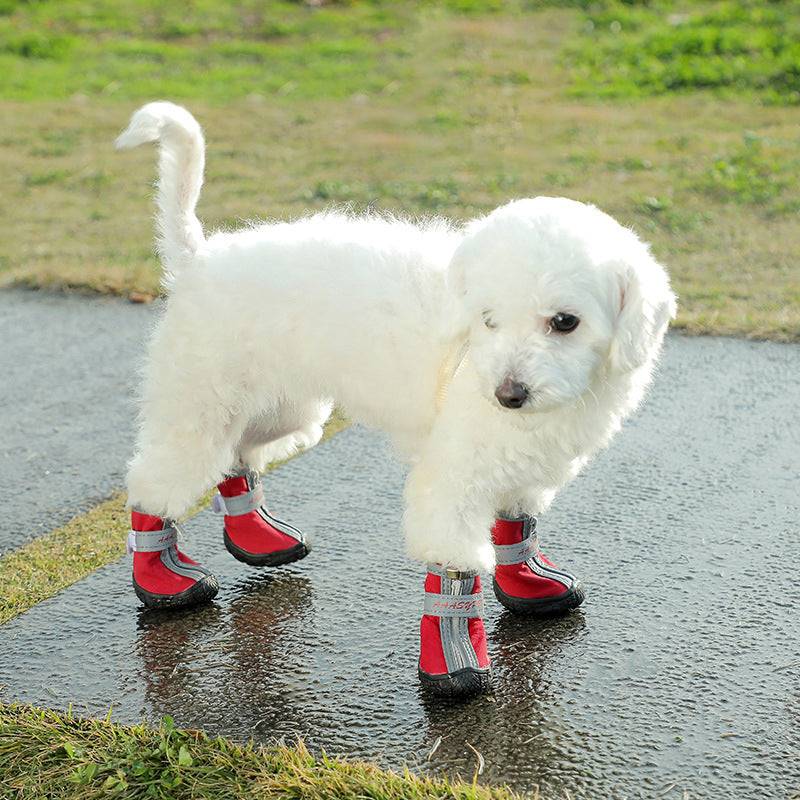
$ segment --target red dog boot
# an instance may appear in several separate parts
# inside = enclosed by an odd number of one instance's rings
[[[219,494],[214,497],[214,511],[224,514],[224,541],[226,549],[238,560],[252,566],[277,566],[290,563],[303,558],[310,552],[310,545],[300,531],[272,516],[264,505],[263,489],[259,475],[255,470],[243,469],[228,477],[218,485]]]
[[[187,607],[207,602],[215,597],[219,588],[216,578],[206,569],[182,553],[177,547],[178,533],[177,525],[170,521],[133,510],[131,514],[132,529],[129,534],[128,550],[133,553],[133,586],[137,596],[146,607],[159,609]]]
[[[557,568],[540,552],[536,527],[536,519],[527,515],[514,518],[498,517],[492,530],[496,562],[493,585],[495,594],[500,603],[513,612],[542,616],[564,612],[579,606],[585,598],[583,588],[575,576]]]
[[[453,696],[476,694],[488,690],[491,674],[483,618],[483,599],[479,577],[476,572],[446,569],[436,565],[429,565],[425,583],[425,605],[420,627],[421,641],[419,676],[423,685],[440,695]]]

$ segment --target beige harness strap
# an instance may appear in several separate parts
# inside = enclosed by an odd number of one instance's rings
[[[446,400],[450,385],[461,370],[465,364],[469,348],[469,340],[454,343],[440,367],[438,372],[436,393],[435,398],[435,407],[437,412],[441,410]]]

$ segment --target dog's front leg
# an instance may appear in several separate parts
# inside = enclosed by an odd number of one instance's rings
[[[477,693],[489,687],[490,667],[483,621],[483,598],[478,570],[491,568],[493,559],[490,531],[494,517],[492,500],[485,481],[479,474],[474,448],[464,449],[455,443],[465,441],[455,431],[445,432],[442,425],[429,440],[421,458],[412,470],[406,482],[404,523],[408,553],[414,558],[427,563],[424,612],[421,620],[419,675],[423,685],[440,694],[448,696]]]
[[[556,492],[540,483],[508,491],[502,495],[498,517],[492,532],[496,563],[493,586],[497,599],[512,612],[534,616],[547,616],[568,611],[580,605],[584,599],[584,592],[580,583],[574,575],[558,567],[540,551],[537,516],[549,506]]]
[[[491,570],[494,562],[490,534],[494,518],[494,511],[491,493],[483,480],[476,473],[469,457],[460,458],[448,453],[429,452],[414,467],[408,477],[405,488],[404,528],[408,555],[425,563],[437,563],[456,570]]]

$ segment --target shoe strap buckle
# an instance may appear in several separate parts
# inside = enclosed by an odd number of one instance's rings
[[[452,580],[463,580],[473,578],[478,575],[478,571],[472,570],[460,570],[447,566],[435,563],[429,563],[426,570],[431,574]]]

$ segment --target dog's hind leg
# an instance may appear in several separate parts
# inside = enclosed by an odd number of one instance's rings
[[[137,595],[147,607],[174,608],[193,605],[213,599],[218,589],[217,581],[208,571],[179,550],[177,519],[187,512],[203,491],[222,477],[233,460],[236,447],[246,426],[247,417],[238,410],[235,393],[220,390],[221,384],[197,383],[195,379],[203,370],[181,371],[153,370],[145,386],[142,407],[142,422],[135,454],[129,466],[127,482],[132,525],[128,548],[133,551],[133,584]],[[164,374],[164,380],[157,380],[158,374]]]
[[[314,446],[322,436],[322,427],[331,412],[331,403],[326,400],[315,400],[302,403],[292,403],[283,400],[277,409],[266,411],[248,423],[238,447],[236,461],[226,477],[218,485],[219,495],[215,500],[215,508],[224,515],[223,535],[226,548],[236,559],[253,566],[275,566],[292,562],[305,557],[310,549],[307,538],[298,529],[274,516],[264,503],[260,473],[266,464],[287,457],[299,449]]]
[[[323,427],[332,412],[332,402],[328,399],[314,399],[303,402],[293,402],[283,399],[277,409],[266,411],[249,422],[236,451],[237,467],[247,467],[261,472],[268,463],[287,458],[299,450],[311,448],[319,442],[323,433]]]

